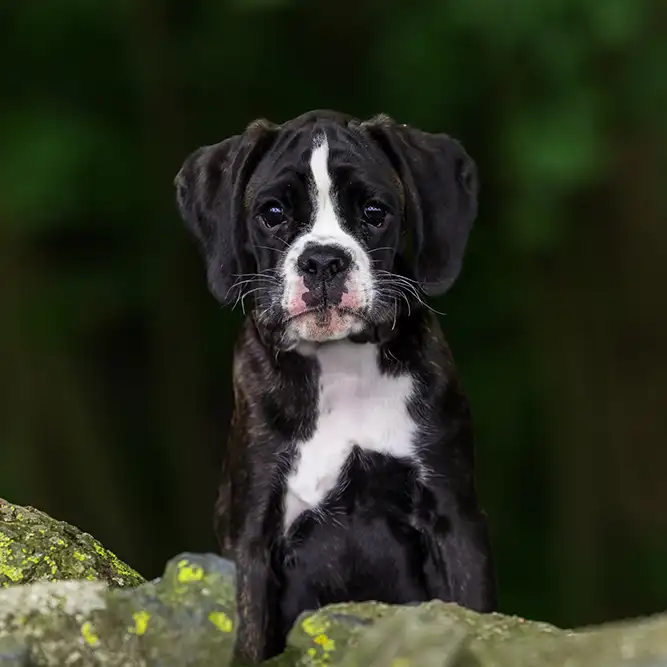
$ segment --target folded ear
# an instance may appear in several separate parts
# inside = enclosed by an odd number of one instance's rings
[[[244,134],[231,137],[215,145],[201,147],[188,156],[174,180],[178,208],[187,228],[194,235],[206,264],[209,287],[216,299],[222,303],[233,303],[239,294],[237,285],[242,279],[240,275],[252,271],[252,259],[245,249],[246,231],[244,204],[244,195],[247,183],[257,163],[264,152],[276,126],[260,119],[249,125]]]
[[[460,271],[469,233],[477,213],[478,180],[476,166],[459,142],[444,134],[432,134],[395,123],[390,117],[380,115],[360,125],[383,149],[390,159],[404,187],[407,224],[412,233],[414,276],[426,293],[432,295],[442,294],[454,283]]]

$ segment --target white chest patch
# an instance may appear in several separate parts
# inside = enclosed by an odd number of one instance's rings
[[[394,377],[381,375],[377,359],[378,347],[370,344],[358,344],[343,341],[321,348],[316,354],[321,368],[318,413],[315,432],[309,440],[296,443],[297,452],[292,469],[288,472],[284,508],[284,523],[286,531],[302,512],[317,507],[335,486],[341,471],[354,446],[400,458],[408,458],[414,455],[414,437],[417,427],[408,412],[407,403],[413,393],[413,378],[409,375]]]

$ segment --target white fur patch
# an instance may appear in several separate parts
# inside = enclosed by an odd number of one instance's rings
[[[378,346],[370,344],[355,344],[344,340],[317,349],[315,353],[321,368],[317,422],[315,433],[308,441],[297,443],[298,453],[288,476],[284,507],[285,531],[304,510],[316,508],[336,485],[340,473],[354,446],[399,458],[414,458],[414,439],[417,427],[408,412],[407,403],[413,392],[413,378],[408,374],[396,377],[381,375],[378,363]]]
[[[316,138],[310,160],[312,184],[311,196],[314,209],[314,224],[310,233],[311,239],[319,241],[337,241],[344,240],[347,235],[342,229],[338,219],[332,195],[332,183],[328,168],[329,148],[327,138],[323,136]]]
[[[329,169],[329,145],[325,135],[320,134],[315,137],[310,162],[311,197],[313,212],[312,227],[293,242],[286,254],[282,268],[282,273],[285,286],[282,298],[282,305],[285,311],[291,314],[294,310],[294,299],[300,300],[302,281],[297,268],[297,260],[308,244],[329,244],[341,247],[350,253],[352,261],[346,285],[347,292],[358,304],[360,309],[367,307],[373,300],[373,286],[370,257],[356,239],[343,228],[339,217],[339,213]],[[338,332],[338,337],[343,337],[361,328],[350,326],[347,330]],[[304,340],[314,340],[309,337],[307,328],[303,327],[303,331],[298,332]],[[297,320],[296,327],[300,326]]]

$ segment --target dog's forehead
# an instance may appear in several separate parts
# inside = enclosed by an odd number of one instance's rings
[[[358,129],[358,125],[352,126],[346,121],[347,117],[336,115],[312,116],[296,118],[278,128],[276,137],[268,151],[259,161],[253,179],[255,185],[259,185],[286,172],[294,172],[299,173],[306,178],[310,177],[312,153],[326,141],[327,147],[327,168],[333,172],[346,168],[363,172],[372,171],[389,175],[391,171],[389,160],[377,145]]]

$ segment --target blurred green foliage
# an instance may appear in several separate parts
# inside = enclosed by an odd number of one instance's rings
[[[661,0],[464,0],[298,2],[294,0],[119,0],[109,3],[4,0],[0,7],[0,52],[3,61],[0,113],[0,365],[3,394],[0,404],[0,495],[79,524],[150,578],[176,552],[215,549],[210,518],[229,408],[231,346],[239,316],[219,309],[206,290],[203,270],[174,210],[172,180],[188,151],[240,131],[255,116],[281,121],[313,108],[332,107],[363,117],[382,111],[428,130],[447,132],[461,139],[479,164],[482,180],[481,212],[460,282],[438,306],[471,400],[478,438],[479,488],[492,522],[503,609],[564,624],[586,623],[667,608],[666,421],[667,365],[665,308],[667,212],[663,195],[667,163],[667,5]]]

